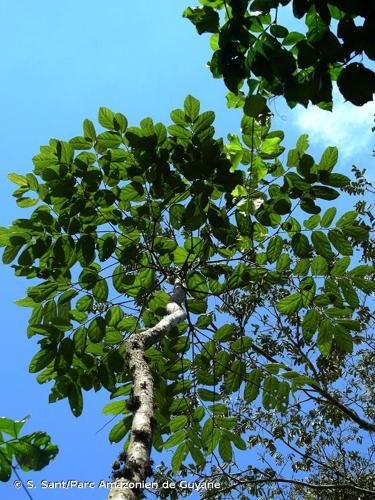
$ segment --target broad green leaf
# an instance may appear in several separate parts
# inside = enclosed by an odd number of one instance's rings
[[[113,131],[114,128],[114,120],[115,116],[113,112],[109,109],[105,107],[100,107],[99,110],[98,116],[98,120],[100,124],[103,127]]]
[[[188,450],[188,446],[185,442],[180,444],[174,453],[171,461],[172,471],[173,472],[177,472],[181,467],[182,463],[186,457],[188,453],[189,449]]]
[[[169,437],[163,446],[166,450],[180,444],[181,442],[185,440],[186,435],[186,431],[181,429],[177,431]]]
[[[185,99],[184,104],[184,108],[186,117],[190,123],[195,121],[199,115],[200,108],[200,104],[198,100],[189,94]]]
[[[106,329],[105,320],[101,316],[97,316],[91,321],[89,326],[87,332],[89,338],[93,343],[97,343],[99,342],[104,338]]]
[[[14,173],[9,173],[7,176],[9,180],[18,185],[22,187],[28,187],[28,182],[26,177],[25,176]]]
[[[320,225],[324,228],[328,228],[336,215],[337,211],[336,207],[330,207],[324,214],[321,219]]]
[[[220,394],[216,392],[210,391],[212,390],[202,389],[198,389],[198,395],[201,400],[206,401],[218,401],[222,398]]]
[[[221,327],[217,329],[214,335],[214,339],[219,341],[223,341],[232,340],[233,338],[233,334],[235,333],[236,329],[235,325],[227,323],[227,324],[222,325]]]
[[[302,295],[300,293],[296,293],[288,296],[280,300],[276,305],[276,306],[280,313],[289,315],[293,314],[303,307]]]
[[[349,279],[341,279],[339,284],[344,298],[349,305],[354,309],[358,307],[360,304],[360,300],[358,295],[355,289],[352,285]]]
[[[315,251],[317,254],[330,260],[334,255],[332,251],[331,246],[327,237],[322,231],[314,231],[311,236],[311,239],[314,246]]]
[[[342,255],[349,256],[353,254],[353,249],[351,244],[346,238],[339,230],[333,229],[328,232],[328,236],[329,240],[332,244]]]
[[[303,134],[297,139],[296,149],[298,152],[301,157],[309,147],[308,134]]]
[[[51,363],[55,358],[57,353],[55,349],[49,348],[48,350],[47,348],[41,350],[34,355],[30,363],[29,368],[29,373],[36,373],[40,371]]]
[[[317,344],[318,348],[322,355],[326,356],[330,353],[331,349],[334,330],[334,327],[332,323],[329,319],[324,319],[320,324],[318,333]]]
[[[54,296],[58,288],[58,284],[53,282],[45,282],[33,287],[29,287],[27,290],[27,294],[33,301],[38,303],[42,302],[46,299]]]
[[[263,96],[259,95],[251,95],[246,98],[244,106],[244,111],[247,116],[254,118],[256,118],[266,110],[267,106],[267,102],[265,98]]]
[[[343,216],[339,217],[341,218],[337,221],[336,226],[337,228],[342,229],[348,226],[351,226],[357,217],[359,212],[355,211],[348,211],[350,212],[346,212]]]
[[[117,423],[111,430],[109,436],[109,441],[112,443],[117,443],[121,441],[125,436],[129,430],[131,426],[133,418],[133,416],[129,415]]]
[[[353,339],[351,334],[345,328],[340,325],[336,325],[334,330],[335,340],[336,345],[343,351],[348,353],[352,353],[353,351]]]
[[[338,158],[338,151],[336,147],[328,147],[324,152],[321,158],[319,165],[319,170],[322,170],[331,171],[334,166],[336,165]]]
[[[187,285],[189,292],[193,297],[198,299],[202,298],[206,298],[208,294],[208,286],[205,277],[201,274],[197,272],[192,272],[194,273],[189,274],[187,280]]]
[[[128,412],[127,408],[125,404],[125,400],[121,400],[119,401],[115,401],[107,403],[102,410],[102,413],[106,415],[119,415],[122,413],[126,413]]]
[[[326,275],[328,270],[328,264],[325,258],[319,255],[315,257],[314,258],[311,263],[311,268],[312,274],[317,276]]]
[[[25,417],[24,419],[17,421],[4,417],[0,417],[0,432],[6,433],[7,435],[12,437],[13,438],[17,438],[19,434],[20,431],[28,419],[30,417]]]
[[[271,238],[267,248],[267,257],[269,262],[272,263],[276,261],[280,255],[283,247],[283,239],[279,236],[277,235]]]
[[[306,313],[303,319],[302,326],[302,331],[304,339],[308,341],[310,340],[317,329],[319,322],[320,317],[320,313],[316,310],[315,309],[311,309],[306,312]]]
[[[250,374],[248,375],[247,380],[244,391],[244,397],[245,401],[249,403],[255,400],[259,394],[260,389],[260,385],[262,378],[262,373],[260,369],[255,368],[251,370]]]
[[[186,425],[188,421],[187,417],[184,415],[180,415],[178,416],[177,416],[171,420],[169,425],[172,432],[175,432],[184,428]]]
[[[219,453],[222,460],[227,463],[230,463],[232,459],[232,448],[230,440],[229,440],[224,436],[226,435],[222,435],[219,442]]]
[[[265,409],[267,410],[275,408],[277,403],[279,388],[279,381],[275,376],[271,375],[266,377],[264,382],[263,389],[262,402]]]
[[[350,264],[350,257],[346,256],[339,259],[337,260],[334,265],[331,271],[331,275],[336,276],[340,276],[344,275],[347,269]]]

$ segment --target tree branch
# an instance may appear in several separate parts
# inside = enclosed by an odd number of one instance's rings
[[[141,496],[143,489],[142,484],[151,473],[150,458],[153,428],[155,424],[154,409],[154,387],[152,373],[145,354],[146,350],[167,335],[170,330],[179,323],[185,320],[186,314],[181,305],[185,297],[185,292],[179,279],[176,279],[173,292],[167,307],[167,315],[154,326],[143,332],[131,334],[127,344],[126,351],[129,368],[133,383],[133,387],[129,405],[134,412],[125,467],[121,472],[122,477],[117,480],[116,487],[111,489],[108,496],[108,500],[135,500]],[[132,487],[128,483],[139,483]]]
[[[249,479],[245,479],[241,480],[236,478],[231,478],[236,481],[236,483],[222,489],[216,490],[215,495],[224,493],[243,485],[269,484],[272,483],[282,483],[295,485],[300,486],[306,488],[318,490],[337,490],[348,489],[360,492],[364,494],[369,494],[374,495],[375,491],[350,484],[318,484],[310,483],[298,480],[282,478]]]

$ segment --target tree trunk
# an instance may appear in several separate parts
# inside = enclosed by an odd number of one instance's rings
[[[152,441],[152,431],[155,424],[154,409],[154,388],[152,374],[145,355],[146,350],[164,337],[175,326],[186,318],[186,314],[180,306],[186,296],[180,281],[176,280],[173,293],[167,307],[167,315],[153,327],[141,333],[135,333],[130,336],[126,348],[127,360],[133,384],[132,393],[128,402],[128,407],[133,413],[133,418],[129,444],[126,454],[126,462],[120,479],[116,479],[117,485],[109,491],[108,500],[134,500],[141,496],[143,489],[142,484],[137,485],[134,483],[143,483],[152,473],[150,462],[150,456]]]

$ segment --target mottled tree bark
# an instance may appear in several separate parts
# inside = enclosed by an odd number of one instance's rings
[[[129,407],[134,412],[125,466],[123,470],[123,477],[117,479],[119,486],[110,490],[107,500],[133,500],[139,498],[142,493],[143,487],[130,488],[127,483],[143,483],[151,473],[150,458],[153,426],[155,422],[154,418],[154,404],[153,377],[145,355],[146,350],[164,337],[175,326],[186,318],[186,314],[181,307],[185,294],[180,281],[176,280],[173,293],[167,307],[167,315],[153,327],[143,332],[132,334],[128,341],[126,351],[128,365],[132,379],[133,387]]]

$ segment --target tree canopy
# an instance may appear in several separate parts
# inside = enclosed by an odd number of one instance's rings
[[[267,107],[264,97],[283,95],[291,108],[299,103],[305,106],[310,102],[326,109],[332,109],[332,82],[337,81],[338,88],[345,99],[359,106],[372,100],[375,89],[375,74],[368,66],[367,59],[375,60],[373,37],[375,22],[375,3],[364,0],[354,2],[347,0],[237,0],[200,0],[201,7],[187,8],[184,14],[195,26],[199,34],[213,33],[210,43],[213,53],[209,66],[214,78],[223,77],[229,91],[227,103],[231,106],[242,106],[245,100],[245,108],[263,110]],[[285,26],[278,20],[290,10],[290,4],[295,20],[304,19],[305,25],[298,28]],[[241,89],[246,81],[248,88],[247,96]],[[220,14],[224,8],[225,15]]]

